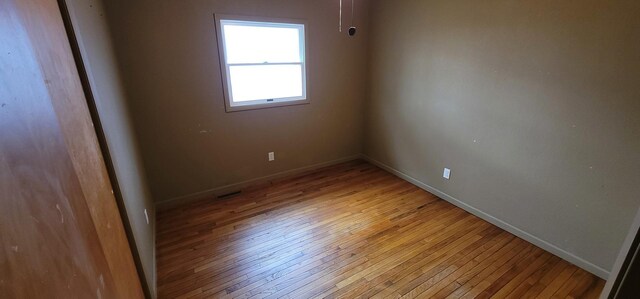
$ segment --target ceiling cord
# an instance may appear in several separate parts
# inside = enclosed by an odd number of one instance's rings
[[[343,0],[340,0],[339,11],[339,32],[342,32],[342,20],[343,4]]]

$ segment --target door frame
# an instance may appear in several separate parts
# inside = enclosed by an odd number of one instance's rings
[[[136,269],[144,294],[146,298],[153,298],[150,287],[147,282],[143,269],[142,262],[134,237],[133,232],[125,206],[122,193],[115,170],[114,164],[112,159],[103,127],[98,111],[93,92],[75,32],[71,16],[67,4],[65,0],[57,0],[60,10],[69,42],[85,96],[89,110],[90,116],[93,122],[99,145],[111,184],[116,202],[125,231]]]
[[[620,252],[601,295],[600,298],[603,299],[615,298],[620,290],[630,266],[634,262],[634,258],[638,258],[638,252],[640,248],[640,209],[639,209],[629,231],[629,232],[621,248]]]

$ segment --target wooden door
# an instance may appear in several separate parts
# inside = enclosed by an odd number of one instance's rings
[[[117,207],[89,113],[58,5],[55,0],[0,0],[0,298],[142,298],[143,293]]]

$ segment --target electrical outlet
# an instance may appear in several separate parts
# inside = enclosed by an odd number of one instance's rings
[[[443,177],[448,180],[450,179],[451,171],[449,168],[444,168]]]
[[[273,152],[269,152],[268,155],[268,161],[274,161],[275,159],[275,153]]]
[[[144,212],[146,220],[146,223],[149,224],[150,224],[149,219],[148,213],[146,208],[144,211]]]

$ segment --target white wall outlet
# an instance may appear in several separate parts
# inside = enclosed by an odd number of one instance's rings
[[[275,159],[275,153],[273,152],[269,152],[268,155],[268,161],[274,161]]]
[[[444,168],[443,177],[448,180],[450,179],[451,171],[449,168]]]
[[[149,219],[148,213],[147,209],[144,209],[144,212],[147,225],[148,224],[150,224]]]

